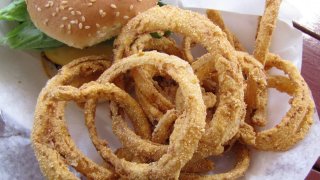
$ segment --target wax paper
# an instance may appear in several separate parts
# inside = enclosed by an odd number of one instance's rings
[[[1,179],[43,179],[39,169],[31,147],[29,138],[33,122],[34,110],[38,94],[45,85],[47,78],[42,68],[40,60],[39,52],[33,51],[22,51],[12,50],[6,47],[0,47],[0,108],[3,114],[4,120],[0,122],[0,160],[1,164],[0,169]],[[292,149],[286,152],[259,152],[251,149],[251,163],[248,171],[243,179],[303,179],[309,172],[320,153],[320,128],[318,115],[314,114],[314,119],[315,122],[306,138],[300,142]],[[186,9],[191,9],[198,12],[203,13],[206,8],[210,8],[222,10],[223,17],[227,25],[237,36],[247,49],[251,52],[253,48],[255,32],[257,25],[257,16],[263,13],[264,4],[263,0],[186,0],[168,0],[163,1]],[[291,27],[291,20],[301,17],[296,7],[292,6],[289,1],[283,1],[281,6],[280,17],[276,30],[274,34],[270,51],[280,55],[282,57],[291,61],[299,68],[301,68],[302,50],[302,34]],[[67,109],[66,117],[71,135],[82,152],[99,164],[102,160],[95,150],[89,138],[87,130],[84,124],[83,111],[71,102]],[[268,108],[268,115],[269,123],[266,128],[274,126],[284,116],[286,111],[290,108],[288,102],[289,96],[282,94],[270,89],[270,98]],[[114,149],[120,145],[116,138],[112,133],[109,115],[106,104],[102,104],[98,107],[97,114],[97,122],[98,132],[101,137],[108,139],[110,146]],[[227,155],[224,158],[230,159],[230,161],[216,159],[217,165],[217,171],[224,172],[231,164],[225,162],[232,162],[233,155]],[[0,23],[0,36],[4,34],[8,29],[8,23]],[[10,1],[6,0],[0,2],[0,7],[2,7]]]

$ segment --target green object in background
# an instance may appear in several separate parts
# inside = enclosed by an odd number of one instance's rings
[[[154,38],[159,39],[163,37],[167,37],[171,35],[173,33],[170,31],[165,31],[163,35],[162,35],[157,32],[150,33],[150,35]]]
[[[0,38],[0,45],[4,45],[8,46],[13,49],[19,49],[23,50],[32,49],[37,49],[39,50],[63,46],[64,44],[56,40],[51,38],[45,34],[35,27],[31,20],[27,11],[27,7],[25,1],[26,0],[14,0],[6,7],[0,10],[0,20],[12,21],[16,21],[18,24],[14,29],[9,32],[3,37]]]
[[[162,2],[160,1],[162,0],[158,1],[158,4],[160,7],[166,5],[166,4]]]
[[[6,7],[0,10],[0,20],[15,21],[21,22],[26,21],[29,19],[29,15],[28,14],[26,5],[25,0],[15,0]]]
[[[63,45],[64,44],[60,42],[49,37],[36,28],[31,21],[25,21],[20,24],[15,28],[13,30],[6,34],[6,36],[0,39],[0,43],[8,45],[10,48],[17,49],[23,49],[21,50],[30,49],[40,49],[38,50],[45,49],[59,47]]]

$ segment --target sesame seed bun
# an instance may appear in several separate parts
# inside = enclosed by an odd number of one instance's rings
[[[121,28],[129,19],[146,10],[156,5],[158,1],[156,0],[80,0],[26,0],[28,11],[32,20],[36,27],[49,36],[72,47],[81,48],[88,47],[109,39],[119,34]]]

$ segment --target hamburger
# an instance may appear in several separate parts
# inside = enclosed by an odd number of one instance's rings
[[[122,27],[132,18],[138,14],[158,4],[158,0],[13,0],[9,5],[0,10],[0,20],[11,21],[17,22],[13,29],[8,32],[5,36],[0,38],[0,43],[14,49],[26,50],[35,49],[40,50],[46,59],[48,59],[56,65],[63,65],[76,58],[88,55],[105,55],[110,57],[112,53],[112,49],[113,39],[119,34]]]

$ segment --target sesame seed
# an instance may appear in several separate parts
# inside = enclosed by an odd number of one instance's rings
[[[100,26],[100,24],[96,23],[96,27],[99,28]]]
[[[62,1],[62,2],[60,3],[64,5],[68,3],[68,1]]]
[[[73,24],[78,24],[78,20],[71,20],[70,23]]]
[[[71,7],[68,8],[69,12],[70,11],[74,9]]]
[[[77,11],[75,12],[79,15],[83,14],[79,11]]]
[[[51,7],[55,4],[54,3],[53,1],[48,1],[49,6]]]
[[[48,25],[48,21],[50,20],[46,19],[44,21],[45,26],[46,25]]]
[[[82,29],[83,26],[82,23],[79,23],[79,29]]]
[[[90,29],[92,27],[88,26],[83,27],[86,29]]]
[[[38,6],[37,11],[39,11],[40,13],[41,9],[40,6],[39,8]]]
[[[69,23],[67,26],[68,31],[69,30],[71,30],[71,25]]]
[[[111,4],[110,7],[114,9],[118,8],[117,7],[115,4]]]
[[[123,19],[129,19],[129,16],[123,16]]]
[[[58,27],[63,28],[64,28],[64,24],[62,24]]]
[[[120,16],[120,12],[116,12],[116,17],[119,17]]]
[[[56,16],[56,12],[53,12],[52,15],[53,17]]]
[[[129,9],[132,10],[134,6],[132,5],[130,5]]]
[[[142,2],[142,0],[138,0],[138,2]]]
[[[71,11],[71,14],[74,15],[75,15],[75,11]]]
[[[84,22],[86,21],[84,20],[86,20],[84,16],[81,16],[81,21]]]
[[[90,2],[91,3],[86,4],[89,6],[92,6],[94,4]]]
[[[50,5],[49,4],[48,2],[47,5],[46,3],[44,7],[49,8]]]
[[[105,17],[106,15],[106,13],[101,9],[100,8],[99,13],[101,16],[101,17]]]
[[[68,18],[69,17],[64,17],[66,16],[62,17],[62,20],[67,20]]]
[[[95,0],[89,0],[93,3],[97,1]]]
[[[105,36],[106,32],[97,31],[96,33],[98,37],[102,37]]]

